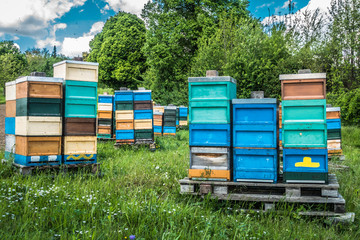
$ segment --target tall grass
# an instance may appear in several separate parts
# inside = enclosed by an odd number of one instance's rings
[[[187,175],[189,149],[188,148],[188,131],[180,131],[176,137],[161,137],[157,139],[158,147],[157,152],[152,152],[145,148],[133,149],[129,147],[114,149],[112,143],[98,143],[98,156],[101,163],[102,176],[94,176],[83,170],[73,173],[49,172],[40,172],[36,175],[24,177],[20,175],[9,165],[0,165],[0,239],[128,239],[130,235],[135,235],[137,239],[360,239],[359,218],[353,224],[342,226],[328,226],[320,219],[301,218],[295,213],[278,213],[274,212],[266,214],[246,213],[238,210],[243,206],[239,203],[220,202],[212,199],[180,195],[178,181]],[[360,217],[359,195],[360,183],[359,153],[360,149],[360,130],[356,128],[344,128],[344,150],[348,157],[344,164],[349,165],[350,171],[337,171],[341,185],[341,192],[348,202],[348,210],[353,211]],[[357,141],[350,139],[357,137]]]

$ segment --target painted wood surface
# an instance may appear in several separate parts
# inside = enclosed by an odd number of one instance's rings
[[[133,130],[134,128],[134,120],[116,120],[116,130]]]
[[[289,147],[296,148],[327,148],[327,133],[326,124],[314,123],[309,124],[291,124],[283,125],[282,132],[282,142],[284,147],[289,148]]]
[[[98,111],[111,111],[112,113],[113,109],[113,104],[111,103],[98,103]]]
[[[63,103],[62,99],[54,98],[22,98],[16,100],[16,116],[33,116],[56,117],[62,117],[62,103]]]
[[[9,100],[11,101],[6,101],[6,106],[5,106],[6,108],[5,117],[16,117],[16,100]]]
[[[218,77],[219,81],[206,81],[207,79],[203,77],[204,81],[200,82],[190,82],[188,83],[189,93],[189,102],[194,101],[220,100],[231,100],[236,98],[236,83],[232,82],[229,76],[226,82],[219,78],[225,79],[227,77]],[[190,81],[194,78],[189,78]]]
[[[134,101],[134,110],[152,110],[153,108],[153,106],[152,101]]]
[[[57,155],[61,155],[61,137],[32,137],[16,136],[16,149],[15,153],[20,155],[27,156],[42,156]]]
[[[88,154],[96,154],[97,152],[97,137],[95,136],[65,136],[64,139],[64,155]]]
[[[230,178],[231,174],[230,170],[220,170],[202,169],[189,169],[189,175],[188,175],[190,179],[194,179],[211,180],[217,179],[225,181],[230,181]]]
[[[62,78],[65,80],[88,81],[91,82],[98,82],[98,64],[96,63],[81,62],[75,61],[74,61],[67,60],[60,62],[53,65],[54,67],[54,77]]]
[[[67,136],[96,136],[96,118],[65,118],[64,121],[64,135]]]
[[[35,117],[23,116],[21,117],[16,117],[16,129],[15,131],[16,135],[25,136],[61,136],[62,134],[62,118],[60,117]]]
[[[341,118],[341,114],[340,111],[333,111],[325,113],[327,114],[327,119],[339,119]]]
[[[313,122],[322,123],[326,123],[326,99],[320,99],[318,100],[286,100],[282,101],[282,120],[283,124],[292,123],[309,123]]]
[[[152,129],[153,125],[153,123],[152,119],[135,119],[134,122],[134,129]]]
[[[134,118],[134,111],[132,110],[117,110],[115,113],[115,119],[118,120],[133,120]]]
[[[97,133],[100,134],[107,134],[111,135],[111,130],[112,130],[111,126],[98,126],[98,130]]]
[[[113,115],[112,111],[102,110],[98,110],[98,116],[96,117],[103,119],[112,119]]]
[[[314,172],[318,173],[323,172],[328,172],[328,149],[291,149],[283,148],[283,172]]]
[[[226,170],[230,170],[230,165],[231,157],[230,148],[212,147],[190,147],[190,168],[193,169],[211,169]]]
[[[59,99],[63,98],[63,84],[58,82],[32,81],[24,81],[26,82],[17,83],[16,86],[16,97],[17,99],[24,98],[59,98]]]
[[[230,101],[203,101],[205,102],[199,101],[201,102],[190,102],[189,119],[189,124],[231,124],[230,111]]]
[[[8,101],[12,100],[16,100],[16,85],[15,81],[10,82],[6,83],[5,84],[5,100]]]
[[[192,146],[218,147],[230,147],[230,139],[231,137],[230,124],[191,124],[189,128],[189,145]]]
[[[116,130],[115,135],[116,133],[116,140],[133,140],[135,139],[134,134],[134,130]]]
[[[15,118],[11,118],[5,117],[5,134],[9,134],[14,135],[15,133],[15,127],[16,125]]]
[[[138,129],[134,131],[135,133],[135,140],[153,140],[153,130],[151,129]]]
[[[233,148],[233,178],[235,182],[242,181],[267,182],[277,182],[278,166],[278,153],[276,149],[243,149]]]
[[[297,100],[320,99],[326,99],[326,79],[299,79],[295,80],[282,80],[281,83],[282,100]]]

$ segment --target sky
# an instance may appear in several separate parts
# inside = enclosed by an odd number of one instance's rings
[[[33,48],[47,48],[51,53],[55,45],[57,48],[57,52],[70,57],[81,56],[83,52],[89,52],[89,43],[97,33],[101,32],[103,25],[109,17],[114,15],[119,11],[130,12],[139,16],[144,5],[149,0],[0,0],[0,40],[11,40],[23,51]],[[249,10],[253,16],[265,22],[269,15],[281,15],[288,14],[288,0],[250,0]],[[330,5],[330,0],[291,0],[294,5],[293,16],[299,14],[306,9],[314,10],[318,7],[325,12]]]

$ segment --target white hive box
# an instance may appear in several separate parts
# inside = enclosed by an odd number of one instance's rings
[[[94,82],[98,82],[98,63],[75,61],[66,60],[61,62],[56,63],[53,65],[54,69],[54,77],[58,78],[62,78],[65,80],[85,81]]]

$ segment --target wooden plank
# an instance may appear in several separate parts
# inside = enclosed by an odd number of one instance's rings
[[[6,101],[6,106],[5,106],[6,108],[5,117],[16,117],[16,100],[9,100],[11,101]]]
[[[16,84],[16,99],[25,98],[63,98],[63,90],[62,83],[58,82],[33,81],[27,81]]]
[[[57,155],[61,155],[61,137],[32,137],[16,136],[16,151],[15,153],[20,155],[27,156],[44,156]]]

